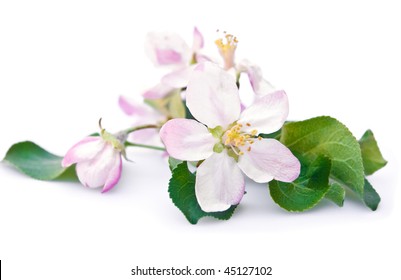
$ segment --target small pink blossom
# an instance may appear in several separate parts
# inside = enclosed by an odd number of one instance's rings
[[[174,119],[169,121],[161,128],[160,136],[166,147],[168,153],[173,157],[181,160],[192,161],[204,160],[197,169],[195,187],[196,196],[201,209],[207,212],[225,211],[232,205],[238,204],[243,197],[245,186],[244,173],[250,178],[257,182],[268,182],[274,179],[290,183],[300,175],[300,163],[287,147],[275,139],[263,139],[257,136],[261,133],[271,133],[279,130],[286,120],[288,113],[288,100],[284,91],[277,91],[259,98],[250,106],[241,112],[241,106],[235,79],[225,71],[213,63],[203,63],[196,68],[188,84],[186,96],[186,103],[191,113],[197,120],[181,119]]]
[[[122,152],[124,148],[118,139],[104,131],[102,131],[102,136],[94,137],[87,137],[76,144],[68,151],[62,161],[62,166],[67,167],[76,164],[76,173],[81,183],[86,187],[93,188],[103,187],[102,192],[106,192],[113,188],[118,182],[121,176],[122,168]]]
[[[193,31],[193,42],[191,47],[178,35],[174,33],[160,33],[154,32],[148,34],[145,46],[147,55],[156,67],[167,67],[171,69],[171,71],[162,77],[161,82],[151,89],[144,93],[144,97],[148,99],[157,99],[162,98],[172,91],[172,90],[186,87],[190,74],[193,70],[196,64],[201,61],[208,60],[205,56],[201,55],[200,52],[204,45],[204,40],[202,35],[199,30],[195,27]]]

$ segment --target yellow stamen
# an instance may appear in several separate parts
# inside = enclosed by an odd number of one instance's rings
[[[222,57],[223,57],[225,65],[225,69],[227,70],[233,67],[234,65],[234,58],[235,52],[238,42],[237,38],[231,34],[227,34],[224,30],[222,38],[215,40],[215,44],[216,44]]]

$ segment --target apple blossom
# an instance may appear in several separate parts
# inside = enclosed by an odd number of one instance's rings
[[[193,35],[193,42],[192,47],[189,47],[183,39],[178,35],[174,33],[161,33],[153,32],[148,34],[145,46],[148,55],[155,66],[161,66],[168,67],[173,70],[162,77],[161,82],[143,94],[144,98],[149,99],[157,99],[162,98],[170,93],[172,90],[186,87],[190,75],[197,62],[208,60],[205,56],[201,55],[200,52],[204,45],[204,40],[202,35],[198,29],[194,26]]]
[[[207,212],[225,211],[232,205],[238,204],[243,197],[245,186],[243,173],[258,183],[268,182],[274,179],[290,183],[300,175],[300,163],[288,148],[275,139],[263,139],[257,136],[261,133],[271,133],[279,130],[286,120],[288,113],[288,100],[284,91],[279,91],[260,97],[250,106],[241,112],[241,106],[235,79],[225,71],[216,65],[207,62],[198,65],[195,69],[187,86],[186,100],[188,108],[196,120],[186,119],[174,119],[169,121],[161,128],[160,135],[170,156],[184,161],[202,161],[196,172],[195,192],[200,207]]]
[[[102,129],[101,136],[86,137],[69,149],[62,161],[62,166],[67,167],[73,164],[76,164],[76,173],[81,183],[85,186],[91,188],[97,188],[103,186],[103,193],[108,191],[114,187],[118,182],[121,176],[122,168],[122,155],[124,152],[124,145],[120,139]]]

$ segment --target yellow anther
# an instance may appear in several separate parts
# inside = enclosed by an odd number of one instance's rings
[[[237,38],[234,36],[225,32],[223,32],[223,36],[215,41],[215,43],[217,46],[222,57],[223,57],[225,64],[225,69],[229,69],[233,67],[234,65],[234,56],[235,52],[238,42]]]
[[[251,135],[254,136],[257,134],[257,130],[255,129],[251,131]]]
[[[247,126],[251,126],[251,124],[250,123],[246,123]]]
[[[250,145],[247,149],[248,153],[249,152],[251,151],[251,147]]]
[[[262,138],[260,135],[258,138],[259,141],[263,139]]]

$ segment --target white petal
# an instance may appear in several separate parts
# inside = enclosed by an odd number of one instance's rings
[[[174,90],[174,87],[172,87],[169,85],[164,83],[160,83],[148,90],[143,93],[143,97],[146,99],[159,99],[163,98],[173,90]]]
[[[234,78],[225,71],[213,63],[205,62],[198,65],[192,73],[187,88],[186,97],[187,105],[193,116],[199,121],[207,125],[208,127],[213,128],[220,125],[224,128],[238,119],[240,112],[240,101],[237,87]]]
[[[113,156],[114,157],[112,161],[114,164],[108,172],[108,176],[105,183],[103,187],[102,193],[106,192],[113,188],[118,182],[121,176],[122,170],[122,158],[120,153],[116,152]]]
[[[195,53],[202,49],[204,46],[204,40],[203,36],[200,31],[199,31],[197,27],[194,27],[193,34],[193,42],[192,51]]]
[[[162,79],[162,83],[170,87],[175,88],[185,88],[188,84],[189,79],[192,72],[195,67],[195,65],[191,66],[185,67],[184,68],[174,71],[165,75]]]
[[[62,166],[67,167],[73,164],[83,161],[92,159],[94,157],[104,149],[105,143],[101,137],[87,137],[82,140],[73,146],[66,154],[62,161]]]
[[[226,150],[221,153],[215,153],[201,164],[197,170],[195,189],[198,202],[202,210],[206,212],[215,212],[224,211],[240,202],[244,194],[245,184],[244,178],[236,162],[232,157],[228,156]]]
[[[273,179],[286,182],[290,182],[294,180],[299,176],[300,170],[300,162],[291,152],[288,148],[278,141],[274,139],[264,139],[260,140],[256,140],[255,143],[243,149],[244,154],[239,157],[238,165],[245,174],[256,182],[263,183],[271,181]],[[250,147],[250,152],[246,149]]]
[[[186,119],[181,119],[173,119],[164,124],[160,131],[160,136],[169,154],[176,159],[192,161],[202,160],[209,157],[213,152],[213,147],[217,141],[204,125],[194,120]]]
[[[246,72],[248,76],[249,80],[254,92],[258,95],[262,96],[273,92],[277,90],[266,80],[263,77],[262,71],[260,67],[254,64],[253,64],[247,60],[244,60],[239,63],[238,68],[239,72]]]
[[[243,130],[250,133],[253,130],[257,130],[257,133],[271,133],[276,131],[280,129],[284,123],[288,115],[289,109],[288,99],[286,93],[283,91],[277,91],[275,92],[256,99],[254,103],[243,111],[238,122],[239,123],[243,124]]]
[[[119,152],[113,148],[111,144],[107,143],[101,152],[92,159],[87,161],[78,162],[76,166],[76,171],[79,179],[82,184],[88,187],[93,188],[104,186],[106,182],[109,177],[109,174],[114,168],[118,159]]]
[[[189,64],[191,57],[191,51],[189,47],[182,38],[178,35],[174,33],[164,33],[152,32],[147,35],[145,47],[146,52],[149,57],[153,63],[157,66],[170,66],[175,67]]]

